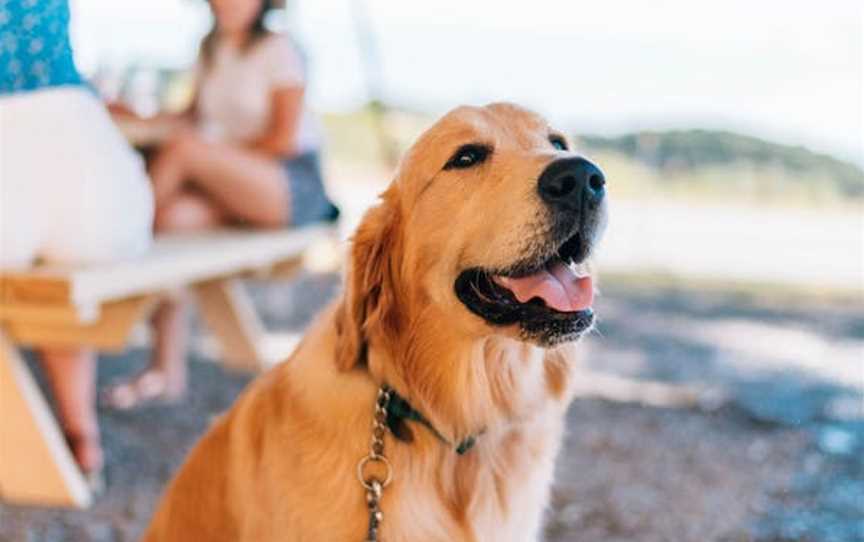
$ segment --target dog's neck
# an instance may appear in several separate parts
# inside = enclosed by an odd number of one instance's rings
[[[412,348],[390,353],[370,343],[366,379],[377,384],[385,382],[398,389],[449,443],[445,443],[419,422],[406,423],[414,437],[410,443],[392,442],[384,451],[402,481],[394,490],[398,504],[388,504],[390,517],[401,518],[427,517],[419,511],[436,502],[444,513],[435,517],[452,519],[444,523],[454,539],[478,540],[477,533],[503,528],[514,533],[509,540],[528,540],[534,538],[548,494],[554,460],[558,450],[568,396],[566,392],[570,357],[559,350],[548,351],[503,337],[488,337],[481,340],[461,340],[451,337],[424,355],[423,344],[411,344]],[[437,487],[430,500],[417,505],[414,490],[418,484]],[[457,454],[452,444],[478,433],[476,444],[464,455]],[[442,523],[428,523],[412,527],[416,532],[437,532],[442,530]],[[444,335],[434,335],[435,340],[445,340]],[[428,484],[429,476],[433,476],[435,484]]]
[[[369,369],[378,381],[390,385],[427,419],[429,423],[447,442],[460,443],[474,436],[525,420],[531,417],[549,397],[548,367],[550,352],[535,346],[504,337],[494,336],[474,340],[450,336],[438,338],[449,348],[430,348],[428,355],[421,345],[407,343],[407,347],[390,353],[373,347],[369,351]]]

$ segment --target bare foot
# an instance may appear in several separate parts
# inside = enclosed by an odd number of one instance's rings
[[[148,368],[131,380],[110,386],[102,395],[103,403],[112,408],[119,410],[128,410],[149,403],[174,403],[180,400],[185,393],[185,381],[181,378],[173,378],[166,372],[158,369]]]

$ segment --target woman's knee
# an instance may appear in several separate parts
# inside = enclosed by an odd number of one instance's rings
[[[175,198],[163,206],[157,208],[154,223],[155,231],[161,233],[167,232],[198,231],[218,227],[223,221],[222,213],[210,202],[201,196],[183,195]]]
[[[184,224],[189,223],[188,212],[183,205],[179,205],[175,203],[171,203],[163,207],[159,208],[155,211],[154,226],[154,232],[161,233],[184,230]]]

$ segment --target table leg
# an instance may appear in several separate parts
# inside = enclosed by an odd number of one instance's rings
[[[0,327],[0,499],[14,503],[71,507],[88,507],[91,502],[91,495],[88,487],[76,464],[52,413],[16,347],[8,339],[4,331]]]
[[[235,279],[219,279],[197,285],[194,289],[200,310],[206,324],[215,335],[221,348],[224,365],[229,368],[257,372],[267,368],[268,364],[262,349],[262,343],[264,336],[264,328],[247,293],[243,289],[239,281]]]

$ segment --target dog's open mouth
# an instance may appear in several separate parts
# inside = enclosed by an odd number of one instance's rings
[[[542,268],[527,275],[518,277],[503,275],[493,275],[492,279],[497,285],[510,291],[520,303],[527,303],[537,299],[544,303],[549,309],[560,312],[572,312],[585,310],[591,307],[594,293],[592,281],[582,250],[578,234],[566,242],[559,250],[557,254],[544,263]]]
[[[590,247],[580,234],[576,234],[565,241],[550,258],[529,264],[519,264],[508,270],[500,271],[472,268],[462,272],[456,280],[455,288],[458,298],[473,312],[493,324],[500,325],[520,324],[524,333],[545,343],[558,343],[589,328],[593,321],[592,307],[595,287],[586,262]]]

